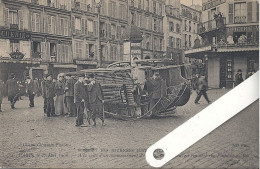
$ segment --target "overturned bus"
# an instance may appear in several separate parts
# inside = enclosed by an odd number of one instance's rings
[[[117,62],[110,65],[105,68],[89,69],[79,70],[81,71],[67,73],[76,77],[80,74],[95,74],[96,81],[100,83],[103,91],[104,99],[104,113],[106,117],[111,117],[122,119],[135,119],[146,118],[156,116],[166,116],[173,115],[177,106],[183,106],[188,102],[191,92],[191,83],[190,85],[191,74],[190,65],[186,64],[180,65],[176,65],[170,60],[143,60],[139,61],[135,61],[135,65],[128,62]],[[155,72],[158,72],[164,83],[159,90],[166,94],[159,98],[153,106],[149,106],[150,102],[149,94],[144,89],[145,83]]]

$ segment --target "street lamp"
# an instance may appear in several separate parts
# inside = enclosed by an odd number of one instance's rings
[[[100,32],[100,16],[101,6],[101,2],[100,0],[96,0],[96,6],[98,14],[98,29],[97,27],[98,31],[98,57],[99,61],[98,63],[98,67],[101,67],[102,65],[102,60],[101,47]]]

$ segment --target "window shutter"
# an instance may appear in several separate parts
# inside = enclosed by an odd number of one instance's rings
[[[64,30],[65,24],[65,19],[62,20],[60,17],[58,20],[57,27],[58,25],[58,34],[60,35],[64,35],[65,34]],[[63,22],[63,25],[60,23]]]
[[[173,37],[172,43],[173,41],[173,46],[171,47],[175,48],[175,37]]]
[[[6,27],[9,27],[9,9],[8,8],[4,8],[4,22]]]
[[[99,31],[98,29],[98,25],[97,21],[94,21],[94,30],[93,28],[94,32],[94,35],[97,36]]]
[[[89,58],[89,45],[87,43],[85,46],[85,54],[86,58]]]
[[[41,57],[43,61],[46,61],[46,42],[41,42]]]
[[[85,35],[88,35],[88,30],[87,23],[87,19],[85,19]]]
[[[52,22],[54,29],[54,34],[58,34],[57,24],[58,26],[57,22],[58,20],[58,16],[54,17],[53,18],[53,24]]]
[[[86,34],[84,33],[85,29],[84,27],[85,27],[84,19],[82,17],[81,20],[81,34]]]
[[[44,28],[44,33],[47,33],[48,31],[48,19],[47,15],[45,15],[43,16],[44,20],[43,18]]]
[[[252,22],[252,2],[247,2],[247,16],[248,22]]]
[[[98,55],[98,48],[96,43],[94,46],[94,58],[97,59]]]
[[[46,61],[50,61],[50,42],[46,42]]]
[[[56,60],[58,62],[62,61],[61,60],[62,55],[61,50],[61,45],[59,44],[57,44],[57,48],[56,53],[57,51]]]
[[[75,34],[75,16],[72,16],[71,25],[72,34]]]
[[[18,10],[19,26],[19,29],[22,30],[23,30],[23,11],[22,10]]]
[[[104,37],[109,38],[109,29],[108,31],[109,27],[109,25],[110,24],[106,23],[106,31],[105,29],[106,33],[106,36]]]
[[[33,19],[33,14],[30,10],[29,15],[29,30],[34,31],[34,27],[35,23]]]
[[[233,4],[229,4],[229,24],[233,24]]]
[[[112,36],[111,31],[111,24],[108,24],[108,30],[109,38],[113,37]]]
[[[112,14],[112,5],[111,1],[109,1],[108,6],[108,16],[110,16],[111,18]]]

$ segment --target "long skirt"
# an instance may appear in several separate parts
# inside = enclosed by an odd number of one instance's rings
[[[56,97],[55,104],[55,111],[56,115],[64,115],[68,113],[67,109],[65,105],[65,101],[64,98],[65,100],[65,95],[59,95]]]

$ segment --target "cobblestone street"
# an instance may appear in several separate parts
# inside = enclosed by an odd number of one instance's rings
[[[0,139],[1,143],[0,150],[0,167],[16,168],[25,167],[33,167],[46,168],[50,167],[63,168],[84,168],[150,168],[145,159],[145,150],[151,145],[186,121],[208,105],[203,97],[198,105],[194,104],[196,94],[194,91],[189,101],[185,106],[177,108],[176,115],[172,117],[153,119],[143,119],[136,121],[126,121],[111,119],[106,119],[106,126],[102,127],[99,120],[96,127],[75,127],[75,119],[71,117],[54,117],[50,118],[43,115],[43,99],[40,97],[35,97],[36,107],[29,108],[29,102],[27,97],[23,97],[23,100],[16,103],[16,109],[12,110],[5,97],[3,104],[3,111],[0,115],[1,125]],[[227,122],[192,146],[177,157],[166,164],[163,168],[259,168],[259,111],[258,106],[260,101],[256,101],[251,105]],[[213,101],[220,97],[228,91],[227,89],[209,90],[208,92],[209,98]]]

